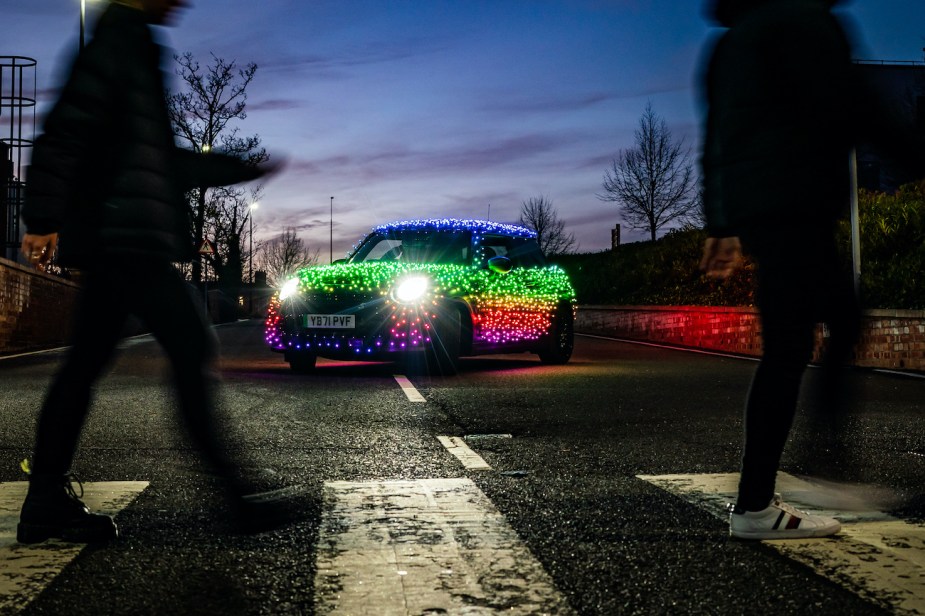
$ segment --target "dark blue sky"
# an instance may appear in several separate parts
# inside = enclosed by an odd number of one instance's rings
[[[548,195],[585,252],[610,247],[610,229],[621,220],[615,206],[597,199],[603,172],[618,150],[632,146],[633,132],[647,102],[696,153],[700,136],[696,80],[702,49],[712,30],[701,14],[701,2],[690,0],[196,0],[174,28],[164,30],[164,40],[177,52],[190,51],[205,64],[210,53],[240,63],[257,62],[259,69],[249,91],[248,118],[238,126],[243,134],[259,134],[269,150],[289,157],[287,170],[267,185],[255,221],[258,237],[269,237],[292,225],[327,257],[330,196],[334,196],[335,259],[374,225],[394,219],[423,216],[487,217],[501,221],[517,220],[521,202],[532,196]],[[77,42],[79,0],[0,0],[4,34],[0,42],[0,55],[23,55],[39,59],[38,85],[45,107]],[[844,6],[859,28],[857,57],[888,60],[923,60],[925,3],[907,0],[857,0]],[[645,234],[624,229],[625,241],[643,239]],[[101,6],[88,0],[91,16]]]

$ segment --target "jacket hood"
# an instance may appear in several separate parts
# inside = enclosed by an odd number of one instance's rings
[[[791,2],[795,0],[707,0],[705,7],[705,17],[722,27],[729,28],[733,27],[754,10],[769,4],[784,2]],[[842,0],[799,0],[808,4],[822,5],[826,8],[831,8]]]

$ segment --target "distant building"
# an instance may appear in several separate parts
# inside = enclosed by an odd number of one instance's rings
[[[925,135],[925,62],[903,62],[857,61],[856,64],[864,78],[884,97],[887,109],[899,122],[911,132],[915,131]],[[874,147],[868,144],[861,144],[858,148],[858,186],[869,190],[892,191],[907,182],[921,178],[912,177]]]

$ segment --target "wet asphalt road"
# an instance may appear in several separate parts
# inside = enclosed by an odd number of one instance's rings
[[[334,480],[405,479],[470,476],[503,514],[579,614],[733,614],[773,612],[791,614],[889,614],[761,544],[730,541],[724,522],[635,477],[640,474],[725,473],[738,469],[742,402],[755,362],[579,336],[573,361],[564,367],[541,366],[532,354],[463,359],[461,373],[453,378],[409,377],[428,402],[411,403],[394,381],[395,365],[320,361],[316,375],[293,376],[279,356],[264,350],[258,321],[221,327],[223,394],[230,432],[251,461],[248,473],[267,486],[307,485],[299,521],[283,530],[254,537],[234,533],[214,479],[204,474],[172,411],[166,366],[156,344],[144,338],[130,341],[99,388],[75,470],[84,481],[145,480],[151,484],[118,518],[123,538],[112,545],[84,550],[22,614],[311,614],[322,482]],[[861,412],[850,428],[858,478],[912,497],[921,494],[925,469],[925,380],[859,371]],[[60,353],[0,361],[0,482],[23,480],[17,463],[30,452],[36,410]],[[512,438],[473,440],[469,443],[495,470],[485,473],[468,472],[437,442],[436,435],[510,434]],[[813,448],[796,439],[785,454],[784,469],[797,474],[814,458]],[[922,520],[925,511],[920,497],[899,512],[905,519]]]

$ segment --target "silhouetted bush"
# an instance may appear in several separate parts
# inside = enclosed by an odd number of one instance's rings
[[[587,304],[639,305],[693,305],[748,306],[754,303],[754,268],[750,261],[730,279],[723,281],[708,279],[698,269],[701,251],[706,235],[701,229],[674,230],[654,242],[641,242],[622,245],[617,250],[595,253],[556,256],[553,260],[570,274],[580,303]]]
[[[570,274],[580,303],[614,305],[685,305],[754,306],[755,265],[746,257],[745,267],[725,282],[708,279],[697,270],[706,233],[696,228],[670,232],[656,241],[625,244],[613,251],[556,256],[551,259]],[[925,309],[925,185],[910,183],[891,195],[861,191],[859,195],[859,215],[861,246],[861,300],[863,308]],[[839,245],[843,248],[844,267],[850,271],[850,245],[849,224],[846,219],[840,227]],[[782,249],[786,249],[786,228],[781,228]]]
[[[861,297],[863,306],[872,308],[925,309],[925,194],[922,183],[904,185],[894,194],[890,194],[861,191],[859,195],[859,215],[861,246]],[[842,225],[843,244],[848,245],[849,231],[847,222]]]

